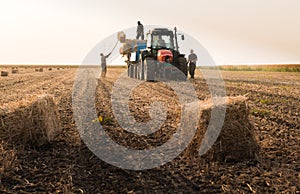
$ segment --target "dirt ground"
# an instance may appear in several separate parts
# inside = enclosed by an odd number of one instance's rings
[[[140,171],[125,170],[103,162],[89,150],[79,136],[72,113],[72,91],[77,68],[52,69],[44,68],[44,72],[36,72],[34,67],[19,67],[19,73],[0,78],[0,103],[2,107],[21,100],[33,94],[53,94],[59,109],[62,131],[56,140],[44,146],[31,148],[15,145],[11,142],[2,142],[3,149],[14,150],[17,157],[12,168],[0,174],[0,193],[7,193],[196,193],[300,193],[300,97],[300,74],[287,72],[223,71],[221,73],[225,83],[227,96],[233,96],[243,95],[247,96],[250,109],[250,119],[254,122],[256,139],[261,147],[260,160],[254,161],[234,162],[230,161],[216,162],[201,161],[201,159],[190,162],[177,158],[173,161],[155,169]],[[112,87],[121,72],[127,70],[122,68],[108,68],[107,79],[99,79],[96,94],[96,107],[98,114],[106,118],[110,118],[103,126],[115,141],[126,146],[130,142],[132,147],[141,149],[159,145],[168,140],[168,136],[160,136],[158,132],[149,139],[135,140],[136,137],[123,133],[115,121],[112,113],[110,100]],[[168,127],[172,132],[178,122],[177,101],[175,94],[162,83],[147,82],[139,86],[132,94],[130,109],[136,120],[141,121],[146,121],[150,118],[147,112],[147,106],[152,99],[160,99],[168,105],[168,120],[161,128]],[[200,100],[211,98],[207,84],[199,70],[192,82]],[[10,74],[11,68],[6,69]],[[6,70],[3,66],[0,70]]]

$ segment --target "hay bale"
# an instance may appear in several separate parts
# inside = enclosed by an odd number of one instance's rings
[[[43,68],[36,68],[35,71],[38,72],[43,72]]]
[[[0,107],[0,136],[3,140],[14,143],[19,144],[35,146],[40,146],[53,140],[60,130],[60,125],[57,108],[52,95],[44,95],[42,96],[36,96],[18,103],[13,102]]]
[[[52,68],[47,69],[50,71],[52,71]]]
[[[16,69],[13,69],[12,72],[12,74],[16,74],[20,72]]]
[[[226,113],[224,122],[220,133],[216,141],[206,154],[202,157],[215,161],[233,161],[237,162],[247,160],[254,160],[258,159],[259,151],[260,148],[255,138],[253,125],[249,117],[250,110],[246,102],[246,98],[241,96],[237,97],[228,97],[226,104]],[[218,111],[223,105],[215,105],[215,106],[211,103],[203,102],[199,104],[201,108],[200,117],[200,121],[199,126],[193,139],[187,150],[187,154],[191,157],[197,157],[199,154],[199,150],[206,131],[210,121],[211,115],[211,111],[214,109]]]
[[[8,72],[6,71],[1,71],[1,76],[3,77],[8,76]]]

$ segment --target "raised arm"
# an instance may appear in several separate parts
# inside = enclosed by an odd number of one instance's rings
[[[112,52],[109,53],[109,54],[104,57],[107,58],[111,55]]]

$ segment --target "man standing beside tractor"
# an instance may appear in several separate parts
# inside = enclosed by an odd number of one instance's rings
[[[197,56],[194,52],[192,48],[190,51],[191,54],[188,56],[189,72],[189,73],[191,77],[191,79],[194,79],[194,77],[196,66]]]

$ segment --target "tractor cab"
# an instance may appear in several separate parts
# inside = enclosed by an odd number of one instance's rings
[[[157,50],[162,49],[167,49],[174,50],[174,36],[173,31],[171,31],[165,28],[156,28],[147,34],[147,47],[151,49]]]

